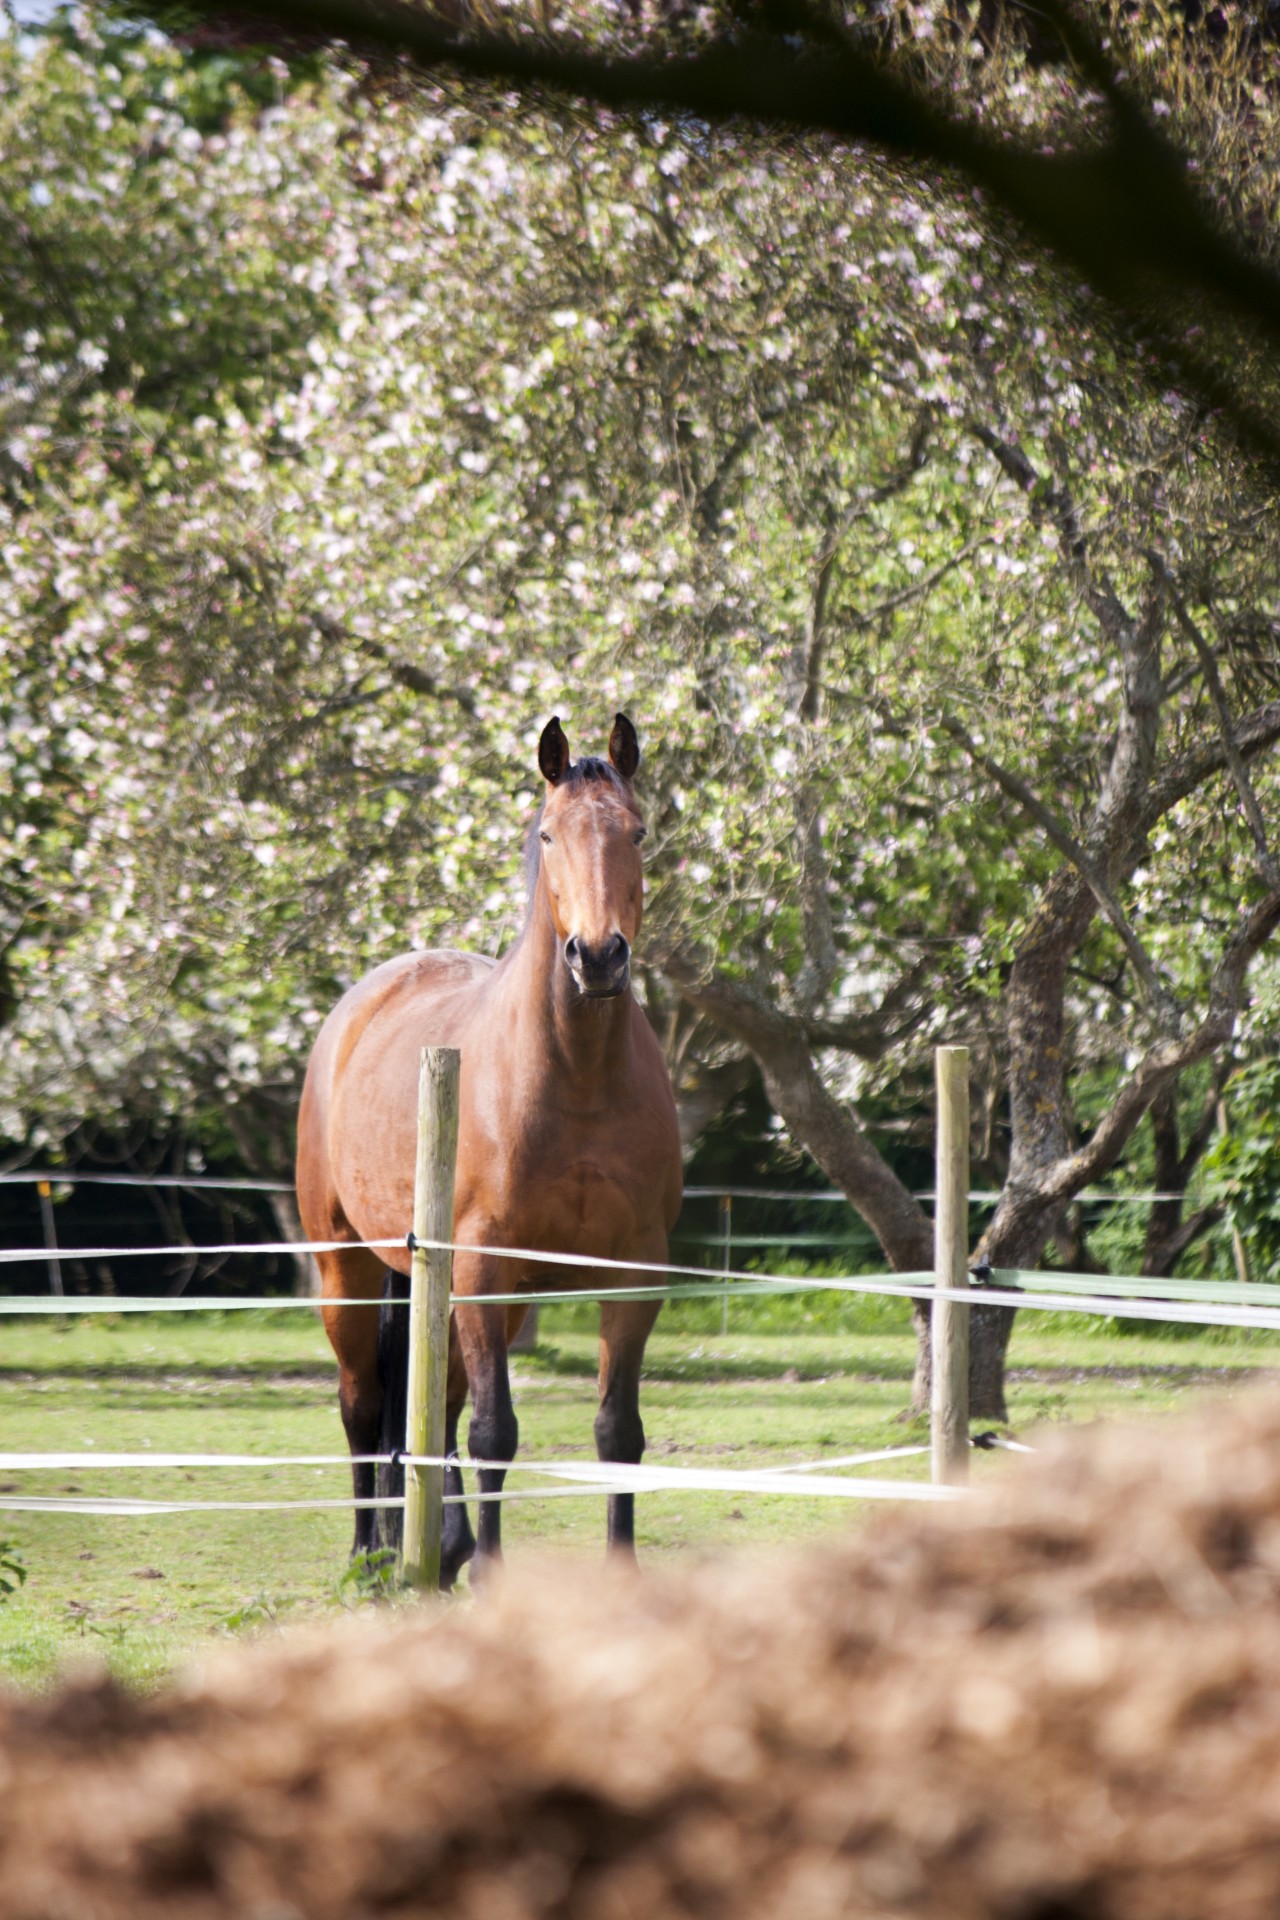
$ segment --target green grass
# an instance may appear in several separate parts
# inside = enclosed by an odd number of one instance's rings
[[[149,1686],[208,1639],[364,1604],[368,1584],[348,1574],[349,1513],[217,1514],[123,1518],[5,1512],[4,1492],[154,1493],[176,1498],[337,1498],[350,1488],[346,1467],[249,1470],[197,1469],[143,1473],[0,1471],[0,1538],[18,1546],[29,1577],[0,1607],[0,1671],[23,1685],[44,1685],[70,1662],[96,1655],[131,1684]],[[241,1314],[5,1321],[0,1359],[0,1451],[148,1450],[343,1454],[331,1358],[322,1331],[309,1316]],[[903,1420],[915,1348],[905,1302],[810,1297],[733,1304],[725,1332],[720,1302],[686,1302],[668,1310],[650,1344],[642,1400],[651,1461],[741,1467],[810,1459],[928,1438],[921,1425]],[[1010,1351],[1010,1406],[1014,1428],[1028,1434],[1041,1423],[1167,1413],[1202,1393],[1238,1391],[1261,1371],[1280,1367],[1280,1337],[1088,1323],[1067,1315],[1021,1314]],[[861,1524],[870,1503],[664,1491],[639,1501],[640,1552],[647,1558],[813,1540]],[[587,1307],[544,1310],[539,1351],[517,1357],[514,1379],[524,1454],[591,1459],[596,1342]],[[503,1520],[510,1553],[598,1556],[604,1524],[598,1499],[512,1502]],[[924,1478],[928,1463],[917,1459],[876,1466],[877,1475]],[[1010,1470],[1008,1456],[975,1455],[975,1479]]]

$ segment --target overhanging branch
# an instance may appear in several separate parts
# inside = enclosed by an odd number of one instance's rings
[[[477,77],[553,88],[611,107],[688,112],[707,122],[744,119],[872,143],[891,155],[958,171],[1010,213],[1137,325],[1179,383],[1210,394],[1255,446],[1280,454],[1280,433],[1258,417],[1256,395],[1225,391],[1224,367],[1196,359],[1181,336],[1171,340],[1160,315],[1173,301],[1206,295],[1218,313],[1243,320],[1272,346],[1280,345],[1280,277],[1227,234],[1200,193],[1180,153],[1116,82],[1096,45],[1064,12],[1058,23],[1079,65],[1106,78],[1109,136],[1080,151],[1020,146],[972,124],[848,39],[819,44],[811,32],[724,31],[707,49],[691,56],[599,55],[529,32],[459,31],[454,12],[421,9],[400,0],[220,0],[202,11],[249,18],[260,35],[266,24],[397,56],[432,72],[442,66]]]

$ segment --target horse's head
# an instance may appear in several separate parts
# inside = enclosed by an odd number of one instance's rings
[[[577,991],[586,998],[611,998],[623,992],[629,983],[630,953],[641,923],[643,885],[640,846],[646,831],[631,785],[640,760],[637,736],[628,717],[618,714],[610,737],[607,761],[588,757],[572,764],[567,740],[556,716],[546,725],[539,742],[539,765],[548,787],[538,824],[541,865],[561,953]]]

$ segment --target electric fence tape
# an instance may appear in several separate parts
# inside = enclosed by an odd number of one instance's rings
[[[938,1288],[930,1272],[817,1278],[763,1275],[745,1270],[720,1270],[711,1278],[706,1267],[641,1262],[550,1251],[423,1239],[422,1248],[525,1262],[536,1267],[564,1266],[622,1273],[683,1276],[676,1284],[547,1289],[451,1296],[453,1307],[560,1305],[595,1299],[638,1300],[717,1299],[830,1292],[926,1300],[947,1298],[975,1305],[1079,1313],[1186,1324],[1217,1325],[1280,1331],[1280,1286],[1267,1283],[1199,1283],[1131,1276],[1082,1275],[1031,1270],[994,1269],[991,1283],[956,1289]],[[0,1316],[211,1311],[288,1311],[377,1306],[384,1303],[371,1299],[279,1297],[179,1297],[27,1295],[0,1297]],[[387,1239],[361,1242],[282,1242],[256,1246],[61,1249],[61,1258],[184,1257],[258,1251],[289,1253],[366,1249],[380,1251],[403,1249],[404,1241]],[[0,1250],[0,1265],[46,1258],[42,1250]]]
[[[779,1467],[727,1470],[617,1463],[570,1463],[537,1459],[511,1462],[459,1461],[456,1456],[356,1455],[352,1464],[389,1465],[395,1457],[406,1467],[451,1467],[539,1476],[564,1485],[445,1495],[446,1504],[560,1497],[597,1497],[614,1493],[695,1492],[925,1501],[957,1497],[963,1490],[921,1482],[835,1476],[834,1468],[915,1456],[930,1451],[924,1446],[876,1450],[820,1463],[792,1463]],[[0,1511],[58,1512],[88,1515],[347,1510],[403,1505],[402,1497],[271,1500],[165,1500],[149,1496],[77,1494],[73,1497],[0,1493]],[[0,1454],[0,1471],[116,1470],[212,1467],[225,1469],[340,1466],[348,1463],[342,1455],[295,1456],[122,1453]]]

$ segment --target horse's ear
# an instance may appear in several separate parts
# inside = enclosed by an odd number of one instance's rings
[[[546,780],[554,785],[570,767],[570,754],[567,739],[561,728],[559,716],[553,716],[544,729],[540,738],[538,753],[539,767]]]
[[[616,770],[629,782],[633,780],[640,763],[640,751],[638,739],[634,726],[625,714],[617,713],[609,741],[609,759]]]

